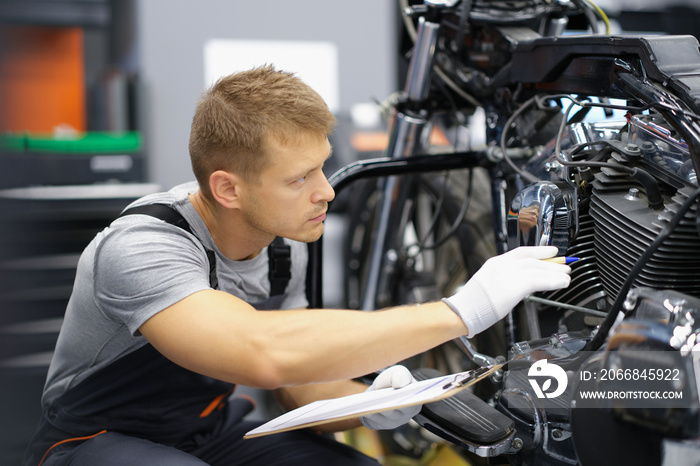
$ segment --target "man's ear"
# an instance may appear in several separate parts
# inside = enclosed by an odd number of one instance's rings
[[[217,170],[210,175],[209,182],[211,192],[214,199],[223,206],[227,208],[235,208],[239,206],[241,190],[241,179],[236,175],[230,172],[223,170]]]

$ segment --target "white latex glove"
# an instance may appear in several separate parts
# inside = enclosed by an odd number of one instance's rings
[[[537,291],[547,291],[567,287],[570,282],[570,266],[541,261],[556,255],[558,248],[553,246],[523,246],[489,259],[482,266],[456,294],[442,300],[461,317],[468,330],[468,337],[473,337],[503,318],[526,296]]]
[[[398,427],[406,423],[413,417],[419,413],[422,405],[416,405],[399,409],[372,414],[360,417],[361,423],[366,427],[373,430],[386,430]],[[399,365],[395,365],[386,369],[376,377],[372,384],[366,391],[371,391],[381,389],[390,388],[397,389],[406,386],[415,381],[411,373],[405,366]]]

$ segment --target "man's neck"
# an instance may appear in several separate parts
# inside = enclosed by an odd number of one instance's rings
[[[230,211],[203,196],[200,191],[189,195],[189,200],[206,225],[213,240],[220,252],[232,260],[249,260],[257,256],[263,248],[270,244],[274,238],[267,240],[254,232],[250,232],[245,228],[246,222],[239,216],[237,211]]]

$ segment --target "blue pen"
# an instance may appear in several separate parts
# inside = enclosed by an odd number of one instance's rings
[[[574,262],[578,261],[579,259],[578,257],[560,256],[556,257],[545,259],[542,261],[560,264],[565,264],[567,265]]]

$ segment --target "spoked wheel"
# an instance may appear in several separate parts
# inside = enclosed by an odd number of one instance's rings
[[[412,181],[412,194],[404,205],[400,223],[397,227],[397,244],[391,245],[392,263],[382,271],[387,284],[377,298],[378,308],[437,300],[455,293],[487,259],[495,254],[487,175],[479,169],[452,171],[447,174],[417,174]],[[349,308],[360,308],[368,271],[368,266],[381,191],[374,180],[367,180],[356,184],[350,194],[352,201],[348,209],[349,222],[352,228],[348,235],[344,249],[346,269],[346,303]],[[452,342],[403,362],[410,367],[431,367],[447,373],[460,371],[471,368],[459,346]],[[479,351],[492,355],[505,354],[505,343],[501,326],[495,327],[471,341]]]
[[[385,269],[387,287],[377,299],[377,308],[432,301],[454,294],[487,259],[495,254],[488,177],[482,169],[454,171],[447,174],[423,174],[414,176],[410,200],[405,203],[400,223],[397,227],[396,243],[389,247],[396,253],[392,266]],[[348,308],[357,308],[361,306],[368,269],[381,189],[373,179],[355,184],[350,194],[351,202],[348,207],[350,230],[344,247],[346,274],[345,281]],[[431,368],[446,374],[474,368],[458,341],[452,341],[401,362],[410,369]],[[390,431],[380,431],[379,435],[385,448],[399,456],[418,458],[427,455],[435,441],[418,426],[410,423]],[[497,324],[470,341],[479,352],[494,356],[506,353],[503,325]],[[476,395],[488,398],[493,394],[494,385],[483,382],[475,386]]]

